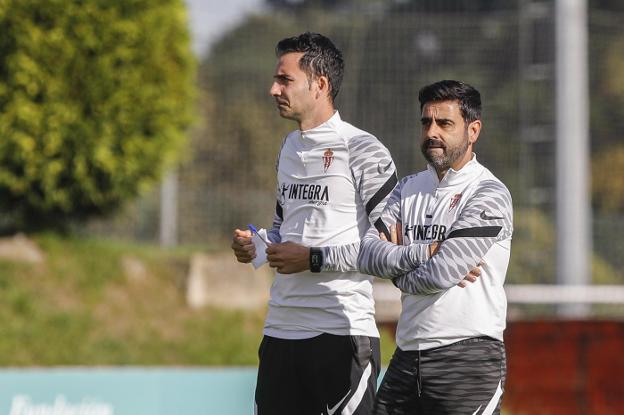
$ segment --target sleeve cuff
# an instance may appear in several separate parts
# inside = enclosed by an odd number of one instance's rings
[[[429,259],[429,244],[425,243],[418,243],[410,245],[410,259],[411,265],[414,269]]]

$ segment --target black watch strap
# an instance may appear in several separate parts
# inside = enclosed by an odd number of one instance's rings
[[[321,248],[311,247],[310,250],[310,271],[314,273],[320,273],[323,265],[323,253]]]

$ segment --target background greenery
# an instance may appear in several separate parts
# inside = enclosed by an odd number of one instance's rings
[[[33,238],[44,254],[45,261],[37,264],[28,264],[0,259],[0,366],[115,365],[257,365],[257,349],[260,342],[265,311],[230,311],[206,308],[196,310],[188,307],[185,300],[185,285],[192,248],[164,250],[154,246],[133,244],[116,241],[60,237],[53,234],[43,234]],[[394,349],[393,336],[385,331],[382,340],[385,365]],[[139,272],[128,271],[128,261],[143,266]]]
[[[185,9],[182,0],[83,0],[2,0],[0,6],[0,165],[0,231],[29,230],[66,227],[67,223],[115,211],[126,201],[134,198],[160,178],[163,169],[171,166],[187,143],[187,128],[192,119],[193,108],[195,62],[190,49]]]

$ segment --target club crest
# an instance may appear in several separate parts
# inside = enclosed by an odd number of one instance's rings
[[[455,194],[451,199],[450,205],[449,207],[449,211],[456,207],[460,200],[462,196],[461,192],[457,194]]]
[[[334,159],[333,151],[329,148],[324,151],[322,159],[323,159],[323,166],[324,172],[328,172],[327,171],[331,165]]]

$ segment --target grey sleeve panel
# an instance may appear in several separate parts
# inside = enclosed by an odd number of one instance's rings
[[[347,143],[349,154],[351,172],[355,187],[365,208],[370,223],[374,224],[378,219],[389,196],[397,182],[396,169],[390,154],[386,147],[377,139],[370,135],[362,135],[351,138]],[[358,271],[357,263],[360,243],[359,241],[353,244],[323,247],[324,259],[323,271]]]
[[[351,244],[335,246],[330,246],[322,247],[324,263],[323,264],[322,271],[342,272],[357,271],[357,258],[360,247],[360,240]]]
[[[430,259],[405,275],[393,280],[394,284],[404,292],[412,294],[433,294],[453,287],[463,279],[471,269],[477,266],[489,249],[496,243],[510,238],[513,231],[513,211],[511,195],[507,189],[502,183],[492,180],[488,180],[480,183],[475,191],[452,226],[446,240],[442,243],[438,252]]]
[[[374,224],[379,217],[389,196],[397,183],[397,175],[395,166],[388,150],[381,142],[371,135],[363,135],[352,138],[348,144],[350,159],[350,166],[356,188],[365,207],[370,223]]]
[[[377,223],[369,229],[362,242],[358,259],[358,267],[362,272],[384,278],[393,278],[398,277],[414,269],[422,262],[427,259],[427,244],[414,244],[409,246],[397,245],[380,239],[379,232],[385,232],[391,226],[395,226],[401,217],[401,189],[407,178],[404,178],[394,189]]]

